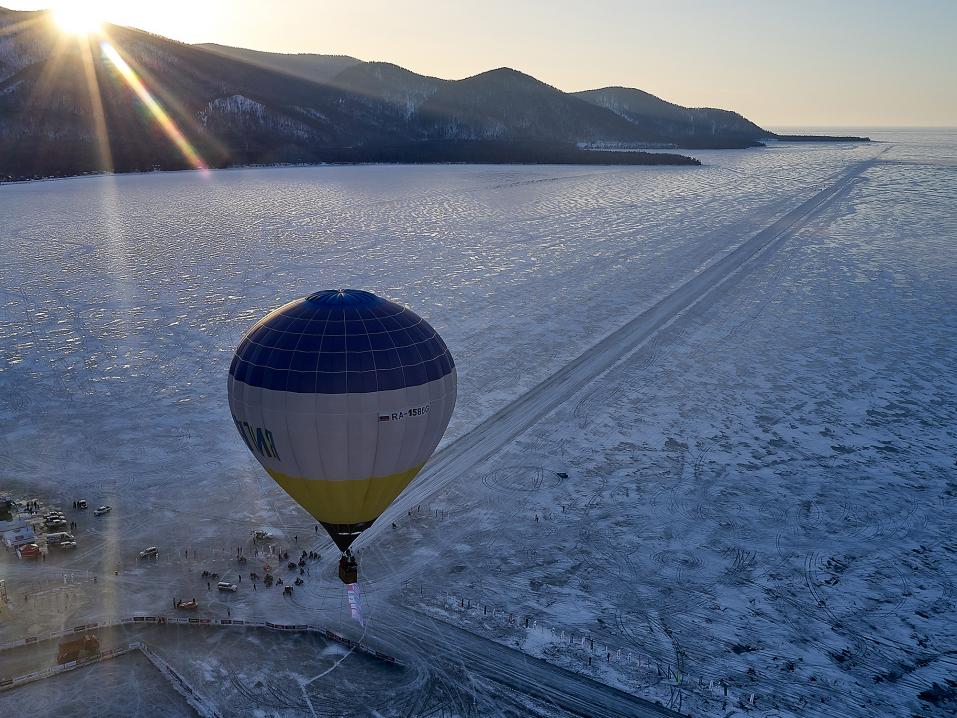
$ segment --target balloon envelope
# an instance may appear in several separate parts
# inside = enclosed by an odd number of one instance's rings
[[[343,551],[378,517],[420,471],[437,446],[449,422],[456,399],[457,377],[453,359],[441,337],[428,323],[412,311],[369,292],[348,289],[320,291],[279,308],[255,324],[242,339],[229,369],[228,398],[233,420],[246,445],[272,478],[327,529]]]

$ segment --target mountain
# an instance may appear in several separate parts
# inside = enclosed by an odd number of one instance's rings
[[[363,62],[350,66],[331,78],[328,82],[338,88],[356,94],[371,103],[378,102],[386,103],[399,111],[409,120],[413,118],[422,104],[441,88],[452,83],[447,80],[418,74],[391,63],[381,62]]]
[[[180,133],[165,133],[163,123],[149,113],[137,92],[94,40],[63,39],[44,14],[23,18],[21,13],[0,14],[0,54],[4,76],[0,83],[0,173],[9,177],[68,174],[106,169],[129,170],[185,168],[196,164],[187,145],[210,167],[256,162],[322,162],[324,149],[410,141],[421,135],[409,129],[402,114],[382,103],[372,108],[359,97],[330,86],[132,29],[110,26],[106,31],[111,43],[136,72]],[[108,137],[109,157],[97,139]],[[23,46],[30,47],[30,56],[18,53]]]
[[[774,136],[738,113],[727,110],[710,108],[688,108],[671,103],[638,89],[621,87],[608,87],[599,89],[576,92],[575,96],[596,106],[607,109],[634,125],[649,140],[667,143],[686,148],[714,148],[754,146],[762,139]]]
[[[602,140],[617,142],[641,142],[641,134],[635,126],[612,113],[559,90],[528,75],[509,68],[500,68],[471,77],[442,85],[417,109],[420,120],[429,136],[444,139],[486,140],[491,139],[532,141],[545,139],[566,143],[592,142]]]
[[[225,46],[214,43],[201,43],[194,46],[214,53],[260,67],[274,70],[316,82],[328,81],[348,68],[363,63],[354,57],[342,55],[328,55],[304,53],[292,54],[259,51],[250,49]]]
[[[58,31],[48,13],[0,10],[0,179],[52,176],[109,170],[122,171],[268,163],[358,162],[549,162],[611,164],[694,163],[681,155],[594,151],[608,145],[633,149],[648,145],[678,147],[746,147],[773,135],[735,113],[717,109],[680,107],[633,88],[608,88],[569,94],[514,69],[501,68],[456,81],[421,75],[387,62],[366,62],[347,56],[269,53],[210,44],[190,45],[129,28],[106,26],[102,39],[68,37]]]
[[[39,11],[16,11],[0,8],[0,82],[22,69],[45,58],[49,51],[49,45],[53,40],[52,36],[55,31],[45,14]]]

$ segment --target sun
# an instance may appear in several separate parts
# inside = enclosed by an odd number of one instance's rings
[[[54,4],[52,8],[53,17],[56,23],[63,32],[76,35],[83,35],[96,34],[101,30],[104,20],[99,3],[80,0],[68,0]]]

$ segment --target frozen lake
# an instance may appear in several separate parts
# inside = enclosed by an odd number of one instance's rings
[[[28,567],[0,554],[0,566],[17,594],[42,589],[66,568],[118,575],[95,586],[83,582],[39,603],[15,605],[14,620],[0,625],[0,642],[49,626],[167,606],[170,590],[206,590],[194,575],[197,556],[214,563],[262,524],[288,538],[312,530],[312,521],[269,482],[235,434],[225,402],[225,372],[242,331],[270,308],[320,288],[347,286],[374,290],[424,315],[446,339],[459,368],[459,401],[444,445],[461,436],[865,160],[875,159],[800,227],[496,454],[462,474],[429,501],[441,514],[409,520],[366,547],[369,608],[398,604],[430,613],[550,660],[698,715],[746,708],[757,715],[948,713],[957,699],[932,692],[954,674],[957,465],[957,132],[887,131],[873,145],[774,144],[763,150],[700,152],[703,168],[388,166],[261,169],[90,178],[0,186],[0,489],[68,505],[75,496],[116,507],[108,522],[83,517],[77,554]],[[209,607],[291,618],[342,615],[341,589],[328,578],[307,583],[293,604],[244,593]],[[152,571],[134,567],[134,551],[152,542],[177,555]],[[538,631],[498,621],[461,601],[531,618]],[[605,661],[590,666],[574,634],[607,646]]]

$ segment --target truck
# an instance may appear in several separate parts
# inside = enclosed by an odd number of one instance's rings
[[[58,647],[57,660],[57,664],[63,664],[75,661],[87,660],[97,656],[100,652],[98,640],[95,635],[90,634],[86,634],[82,636],[61,642]]]
[[[46,541],[48,545],[53,546],[64,543],[71,542],[75,543],[75,537],[67,532],[55,532],[46,534]]]

